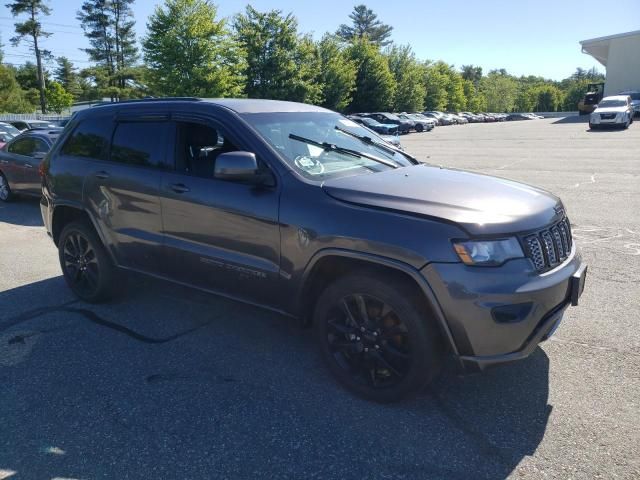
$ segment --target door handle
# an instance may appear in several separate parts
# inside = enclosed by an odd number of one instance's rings
[[[7,164],[10,162],[7,160],[0,160],[0,163],[3,164]]]
[[[176,193],[185,193],[191,191],[188,187],[181,183],[175,183],[177,184],[172,184],[170,185],[170,189]]]
[[[29,164],[30,163],[26,163],[23,165],[27,168],[32,169],[34,168],[33,165]]]
[[[110,177],[109,173],[105,171],[100,171],[96,173],[95,172],[95,177],[97,177],[99,179],[106,179]]]

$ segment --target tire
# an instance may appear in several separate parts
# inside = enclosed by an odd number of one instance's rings
[[[623,129],[628,129],[631,123],[631,118],[629,118],[625,124],[624,123]]]
[[[103,245],[92,226],[83,221],[69,223],[63,228],[58,241],[59,258],[64,277],[67,284],[77,297],[89,303],[98,303],[108,300],[114,294],[117,273],[116,268],[113,264]]]
[[[329,369],[343,386],[360,397],[382,403],[396,402],[422,390],[440,372],[443,348],[440,335],[434,321],[424,309],[411,299],[410,290],[393,286],[375,274],[359,273],[340,278],[326,288],[318,299],[313,317],[315,334],[321,354]],[[362,304],[367,315],[362,314]]]
[[[424,130],[424,126],[421,124],[417,124],[415,128],[416,130],[416,132],[423,132]]]
[[[10,187],[8,181],[2,172],[0,172],[0,201],[4,202],[8,202],[12,200],[13,196],[13,192],[12,192]]]
[[[596,126],[590,122],[589,121],[589,126],[590,130],[596,130]]]

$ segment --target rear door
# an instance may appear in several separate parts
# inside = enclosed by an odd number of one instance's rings
[[[229,181],[214,178],[214,169],[217,156],[224,152],[250,149],[231,136],[223,124],[212,121],[195,120],[185,117],[175,123],[175,148],[170,149],[175,170],[164,174],[160,191],[165,239],[165,264],[168,276],[184,283],[258,302],[270,302],[279,279],[280,237],[278,220],[279,190],[276,186],[269,187]]]
[[[90,163],[84,181],[84,203],[90,211],[119,265],[144,272],[156,273],[160,270],[161,232],[161,220],[158,191],[164,166],[167,123],[163,118],[156,120],[131,116],[124,118],[90,118],[81,122],[61,149],[61,154]]]
[[[33,157],[39,149],[42,149],[42,140],[31,136],[26,135],[16,139],[6,146],[5,153],[0,154],[0,170],[2,170],[12,189],[18,191],[32,194],[29,181],[30,177],[29,172],[34,169],[34,164],[37,160]],[[35,170],[37,176],[37,166]]]

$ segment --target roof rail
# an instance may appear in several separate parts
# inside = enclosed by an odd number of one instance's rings
[[[197,97],[145,97],[138,99],[132,99],[110,102],[98,102],[92,105],[92,107],[98,106],[137,103],[155,102],[162,101],[201,101],[201,99]]]

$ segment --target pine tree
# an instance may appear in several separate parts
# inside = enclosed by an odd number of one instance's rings
[[[63,88],[77,99],[81,95],[82,91],[79,84],[78,74],[76,69],[68,58],[63,56],[57,58],[56,63],[57,61],[58,66],[54,71],[54,79],[61,84]]]
[[[341,24],[337,31],[336,35],[348,42],[365,37],[372,43],[378,46],[385,46],[391,43],[389,38],[393,29],[391,26],[384,24],[378,19],[376,14],[364,4],[356,5],[349,17],[352,21],[352,25]]]
[[[77,18],[80,22],[91,47],[84,49],[92,61],[96,62],[98,68],[103,69],[107,78],[106,89],[112,100],[120,98],[131,76],[129,70],[135,63],[137,59],[137,46],[136,48],[133,14],[131,7],[135,0],[85,0],[77,14]]]
[[[21,22],[15,23],[15,28],[16,36],[11,38],[12,45],[17,46],[23,41],[27,41],[30,45],[30,49],[34,52],[36,58],[38,86],[40,105],[42,113],[46,113],[46,100],[45,91],[46,87],[44,73],[43,61],[50,56],[50,52],[41,48],[40,44],[41,40],[50,36],[52,34],[42,30],[41,17],[50,15],[51,11],[45,0],[16,0],[6,5],[14,17],[22,15],[26,15],[27,18]]]
[[[356,41],[348,48],[348,55],[356,66],[357,73],[356,78],[356,86],[351,103],[348,110],[352,112],[362,112],[389,111],[393,106],[395,90],[395,82],[386,59],[379,51],[376,45],[364,38]]]

